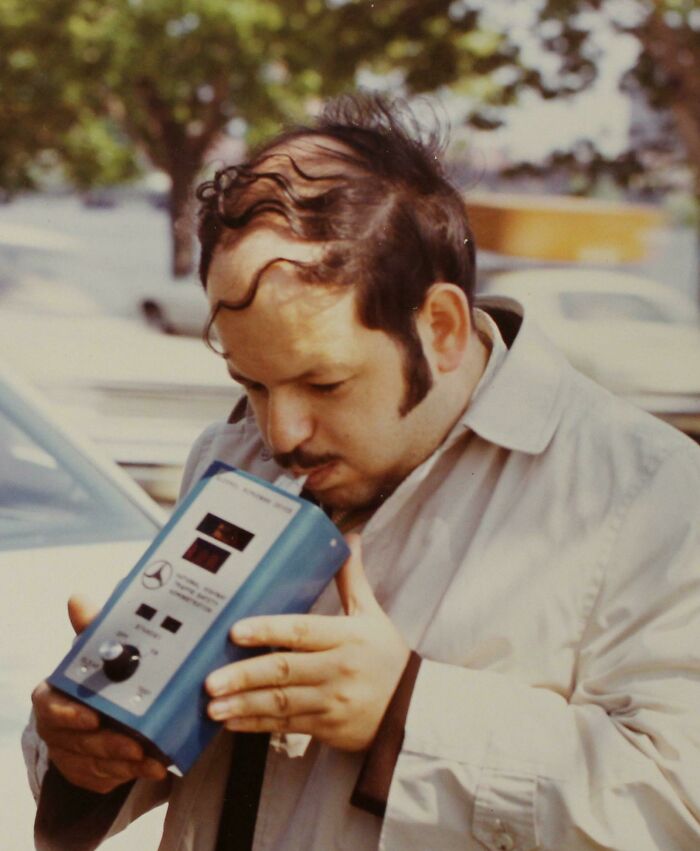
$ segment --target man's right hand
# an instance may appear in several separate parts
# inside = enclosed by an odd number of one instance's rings
[[[85,789],[105,794],[126,782],[139,778],[158,780],[165,777],[166,769],[159,761],[145,756],[142,746],[138,742],[124,734],[101,728],[99,714],[52,689],[46,682],[41,682],[34,691],[32,697],[39,735],[47,744],[51,762],[69,782]],[[98,611],[84,599],[76,596],[70,599],[68,605],[69,616],[76,633],[83,632]]]

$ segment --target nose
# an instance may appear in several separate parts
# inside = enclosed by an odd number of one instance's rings
[[[307,403],[284,390],[270,391],[267,401],[265,431],[268,445],[274,454],[288,453],[301,446],[313,435],[314,423],[312,414]]]

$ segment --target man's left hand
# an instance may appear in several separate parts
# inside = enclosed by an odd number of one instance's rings
[[[336,748],[350,751],[363,750],[370,745],[407,662],[410,651],[405,641],[377,602],[364,574],[359,535],[347,535],[352,554],[335,578],[346,616],[296,615],[262,616],[239,621],[231,630],[232,641],[243,647],[274,646],[288,649],[230,664],[215,671],[206,679],[205,688],[212,699],[208,708],[209,715],[230,730],[248,732],[292,732],[308,734]]]

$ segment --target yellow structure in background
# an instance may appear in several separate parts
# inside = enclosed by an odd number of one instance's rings
[[[642,261],[647,257],[652,243],[652,233],[664,225],[664,214],[653,206],[609,202],[575,197],[484,193],[469,193],[466,202],[478,249],[542,260],[611,264]]]

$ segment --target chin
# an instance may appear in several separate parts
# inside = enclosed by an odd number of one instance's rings
[[[344,483],[340,482],[323,490],[312,492],[316,498],[325,507],[342,511],[347,511],[365,508],[374,505],[387,497],[393,490],[395,486],[381,485],[372,485],[366,482],[352,483]]]
[[[366,504],[365,500],[358,498],[341,486],[339,486],[319,491],[312,491],[313,495],[323,507],[333,509],[344,511],[361,507]]]

